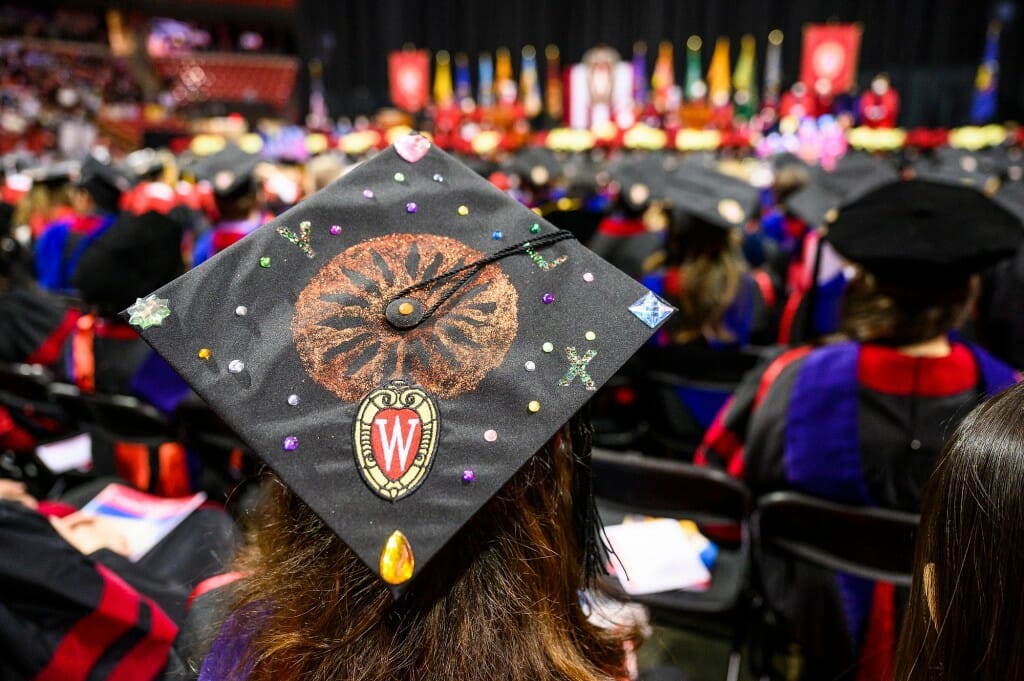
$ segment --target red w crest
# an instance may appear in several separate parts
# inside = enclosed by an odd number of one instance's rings
[[[437,415],[433,400],[422,389],[410,387],[403,381],[395,380],[387,386],[372,391],[360,403],[354,429],[354,447],[356,462],[364,480],[375,493],[388,500],[396,501],[413,492],[424,480],[432,463],[436,444]]]

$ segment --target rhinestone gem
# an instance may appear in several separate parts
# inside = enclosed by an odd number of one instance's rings
[[[209,360],[212,356],[212,351],[208,348],[201,348],[197,354],[198,358],[202,360]]]
[[[672,314],[673,308],[667,304],[654,294],[649,291],[646,295],[639,299],[627,309],[650,328],[654,328],[662,321]]]
[[[537,223],[533,223],[531,226],[529,231],[533,234],[538,234],[541,230],[541,226]]]
[[[533,372],[536,368],[536,364],[532,361],[526,361],[524,365],[525,370],[529,372]]]
[[[234,373],[238,373],[242,372],[245,368],[244,362],[238,359],[234,359],[229,362],[228,367],[229,372]]]
[[[465,484],[471,484],[475,479],[475,472],[471,469],[467,469],[462,472],[461,480]]]
[[[271,268],[271,258],[268,256],[264,256],[259,258],[259,266],[263,268]]]
[[[550,342],[545,342],[542,346],[542,348],[543,352],[547,353],[551,353],[554,349],[554,345]]]
[[[413,213],[417,212],[418,208],[417,204],[414,202],[410,202],[406,204],[406,209],[408,213]]]
[[[585,334],[585,339],[589,341],[594,341],[596,338],[596,333],[592,331],[587,331]]]
[[[589,283],[594,281],[594,275],[590,272],[585,272],[582,277],[584,281]]]
[[[528,411],[532,413],[536,413],[540,411],[541,407],[540,402],[536,400],[532,400],[527,404]]]
[[[240,305],[235,308],[235,315],[241,317],[247,315],[248,311],[246,306]]]
[[[492,238],[495,240],[501,240],[503,237],[503,232],[499,230],[497,230],[492,233]]]
[[[435,173],[432,177],[433,181],[440,183],[444,181],[444,180],[443,176],[439,173]]]
[[[400,315],[406,316],[412,313],[415,309],[412,303],[408,302],[402,302],[398,307],[398,311]]]
[[[362,191],[362,196],[367,199],[372,199],[374,196],[374,192],[370,189],[367,188]]]
[[[542,297],[542,302],[545,304],[550,304],[554,302],[554,298],[553,294],[549,293],[545,293]]]
[[[457,210],[457,213],[461,216],[465,216],[469,214],[469,209],[468,207],[464,205],[460,205]]]
[[[393,177],[395,181],[399,182],[403,182],[405,181],[405,177],[404,173],[400,172],[396,172]]]
[[[298,446],[298,438],[295,436],[287,436],[283,441],[282,445],[284,450],[289,451],[294,451]]]
[[[300,396],[296,394],[292,394],[287,397],[287,403],[291,406],[297,406],[300,402]]]
[[[342,229],[340,226],[335,224],[330,227],[330,233],[333,235],[338,235],[341,233]]]
[[[483,435],[485,441],[490,442],[495,442],[498,437],[497,431],[490,429],[485,431]]]
[[[415,564],[414,555],[410,544],[404,535],[396,529],[389,537],[380,555],[379,562],[379,573],[382,579],[389,584],[395,585],[404,583],[410,579],[413,573]]]

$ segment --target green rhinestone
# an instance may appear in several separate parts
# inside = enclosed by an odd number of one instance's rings
[[[398,182],[404,182],[405,178],[404,174],[400,172],[396,172],[394,175],[394,180]]]
[[[533,223],[530,228],[530,232],[534,234],[538,234],[541,230],[541,226],[537,223]]]
[[[271,258],[268,256],[264,256],[259,258],[259,263],[260,267],[265,268],[271,268]]]

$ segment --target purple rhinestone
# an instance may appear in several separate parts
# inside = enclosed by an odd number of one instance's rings
[[[283,441],[283,449],[286,451],[294,451],[298,446],[298,438],[295,436],[287,436]]]
[[[341,233],[342,229],[339,225],[332,225],[330,229],[330,233],[333,235],[338,235]]]
[[[414,202],[410,202],[406,204],[406,209],[408,213],[413,213],[417,212],[418,207],[416,203]]]
[[[371,199],[374,197],[374,192],[370,189],[368,188],[363,190],[362,194],[364,198]]]
[[[549,293],[545,293],[542,297],[542,302],[545,304],[550,304],[554,302],[554,298],[553,294]]]
[[[462,482],[467,485],[472,483],[475,479],[475,473],[472,469],[468,469],[463,471],[462,476]]]

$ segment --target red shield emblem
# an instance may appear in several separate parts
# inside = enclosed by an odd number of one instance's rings
[[[354,447],[356,462],[364,481],[378,496],[395,502],[410,494],[423,482],[431,466],[436,445],[437,415],[433,401],[425,391],[396,380],[369,393],[360,404],[354,428]]]

